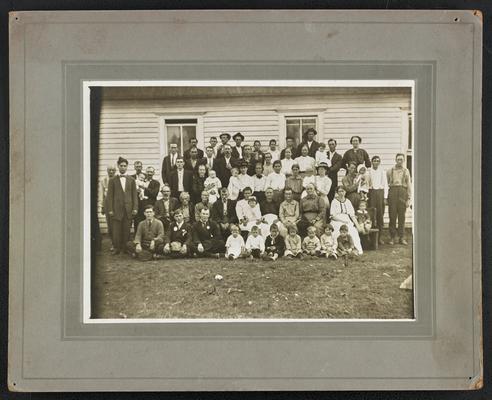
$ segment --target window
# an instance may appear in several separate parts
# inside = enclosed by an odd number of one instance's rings
[[[178,151],[180,155],[183,155],[184,151],[188,150],[190,146],[189,143],[189,139],[197,137],[197,119],[164,119],[165,131],[164,129],[165,135],[164,142],[167,143],[166,149],[169,148],[169,144],[174,143],[178,144]]]
[[[295,145],[299,145],[302,141],[303,134],[305,133],[307,129],[312,128],[317,129],[317,116],[312,115],[310,116],[286,116],[286,139],[290,138],[294,139]]]

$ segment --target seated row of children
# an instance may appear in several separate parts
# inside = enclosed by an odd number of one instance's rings
[[[265,239],[261,236],[260,231],[258,226],[253,226],[246,240],[241,236],[239,227],[236,225],[231,225],[231,233],[226,242],[226,250],[225,257],[230,260],[234,260],[239,258],[260,259],[274,261],[280,257],[301,259],[306,258],[314,258],[323,257],[336,259],[340,256],[357,256],[358,254],[353,241],[348,231],[347,225],[342,225],[340,229],[340,233],[336,241],[333,236],[333,227],[330,223],[326,227],[323,234],[318,238],[316,234],[317,230],[314,226],[310,226],[307,230],[307,236],[303,239],[298,235],[296,225],[288,225],[288,235],[284,238],[279,234],[279,230],[276,224],[270,225],[270,233]]]

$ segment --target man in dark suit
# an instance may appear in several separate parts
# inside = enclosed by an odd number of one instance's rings
[[[166,231],[173,220],[175,210],[181,206],[177,198],[171,197],[171,191],[170,187],[166,184],[161,188],[162,198],[155,202],[155,217],[161,221]]]
[[[236,144],[232,149],[232,156],[235,158],[239,159],[243,158],[243,148],[242,144],[244,140],[244,136],[239,132],[238,132],[233,136],[233,140],[234,140]]]
[[[209,220],[210,211],[206,208],[203,208],[200,212],[200,220],[195,222],[192,229],[192,234],[191,253],[200,256],[220,258],[220,253],[225,253],[225,243],[220,232],[219,226],[216,222]]]
[[[190,156],[191,149],[196,148],[197,150],[199,160],[200,159],[202,159],[204,155],[204,154],[203,150],[202,150],[197,147],[198,141],[196,138],[190,138],[189,141],[189,149],[185,151],[184,150],[183,157],[186,161],[187,160],[191,157]]]
[[[174,214],[174,220],[166,231],[165,239],[164,254],[174,258],[181,258],[185,257],[189,254],[192,237],[192,229],[190,224],[184,222],[184,219],[182,210],[178,208]]]
[[[162,179],[163,183],[170,183],[170,178],[171,172],[176,169],[176,160],[179,156],[178,151],[178,145],[173,143],[168,146],[170,151],[168,156],[164,157],[162,164],[161,171]]]
[[[153,205],[155,204],[160,187],[160,183],[152,177],[155,175],[155,170],[152,166],[148,166],[145,173],[146,177],[144,181],[140,183],[140,187],[137,186],[137,191],[141,192],[138,203],[138,213],[135,219],[135,225],[137,228],[139,223],[145,219],[144,212],[147,205]]]
[[[154,217],[153,205],[148,204],[145,208],[144,215],[145,215],[145,219],[139,223],[136,233],[134,241],[129,241],[127,247],[131,255],[145,261],[157,258],[162,254],[164,246],[164,229],[162,223]]]
[[[227,188],[221,188],[220,193],[220,198],[213,205],[211,211],[211,215],[210,219],[219,224],[221,232],[223,238],[227,238],[230,234],[230,225],[238,222],[238,220],[235,209],[235,201],[228,199],[229,194]]]
[[[184,169],[184,161],[182,157],[178,157],[176,161],[176,170],[172,171],[170,176],[170,180],[169,184],[171,189],[171,197],[179,198],[179,195],[183,192],[190,192],[191,188],[192,188],[193,174],[191,171]]]
[[[297,149],[295,146],[294,138],[288,137],[286,139],[286,148],[283,149],[280,154],[280,158],[281,160],[285,158],[285,150],[287,149],[291,149],[292,155],[291,154],[292,159],[295,159],[297,156]]]
[[[129,162],[120,156],[117,163],[118,164],[119,174],[109,180],[108,185],[107,203],[108,205],[108,214],[112,219],[113,245],[114,249],[113,254],[118,254],[122,251],[126,250],[126,245],[129,240],[132,218],[138,213],[138,201],[137,190],[135,180],[126,174]]]
[[[247,145],[243,146],[243,156],[238,162],[240,166],[244,161],[248,166],[247,173],[250,177],[251,176],[255,175],[255,168],[258,161],[256,161],[252,152],[251,146]]]
[[[223,157],[217,158],[214,163],[214,168],[213,168],[216,172],[217,176],[220,180],[223,187],[227,187],[229,183],[229,179],[231,175],[231,169],[238,166],[238,159],[232,156],[232,151],[231,146],[227,144],[223,146],[222,150],[223,152]]]
[[[204,165],[205,160],[203,158],[199,158],[198,151],[197,147],[192,147],[189,151],[189,158],[185,160],[185,164],[184,168],[190,171],[194,174],[196,174],[198,169],[199,164],[200,165]]]
[[[303,138],[302,142],[298,145],[297,152],[297,154],[301,154],[302,147],[305,145],[309,146],[308,147],[308,155],[314,158],[315,158],[316,151],[317,151],[319,147],[319,143],[314,140],[314,138],[317,134],[317,132],[314,128],[310,128],[306,130],[307,131],[303,134]]]
[[[207,166],[207,170],[209,170],[213,169],[213,166],[215,161],[217,157],[215,156],[213,147],[211,146],[207,146],[205,150],[205,155],[203,159],[202,158],[202,163]]]
[[[326,152],[327,156],[331,163],[331,165],[329,168],[328,176],[332,182],[331,188],[327,196],[331,204],[335,194],[336,189],[338,185],[338,173],[341,167],[342,163],[342,157],[336,150],[337,143],[335,139],[329,139],[328,144],[329,150]]]

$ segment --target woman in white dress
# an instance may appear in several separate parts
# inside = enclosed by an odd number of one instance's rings
[[[330,204],[327,196],[330,190],[332,185],[332,181],[327,175],[328,169],[328,165],[325,163],[321,163],[317,168],[318,174],[304,177],[303,182],[303,187],[306,188],[308,184],[312,183],[315,186],[317,195],[323,199],[326,204],[326,208],[329,208]],[[305,189],[301,195],[301,198],[305,197],[307,194]]]
[[[359,254],[363,253],[360,239],[358,231],[356,227],[357,222],[354,209],[351,202],[345,196],[346,192],[343,186],[338,186],[336,190],[336,195],[331,204],[330,210],[331,218],[331,223],[334,229],[333,235],[335,241],[339,235],[340,227],[345,224],[348,227],[348,231],[353,240],[355,248],[358,250]]]
[[[300,175],[303,177],[313,175],[315,171],[315,159],[307,154],[309,154],[309,149],[307,145],[303,145],[301,149],[301,155],[295,159],[295,162],[299,165],[300,169]]]

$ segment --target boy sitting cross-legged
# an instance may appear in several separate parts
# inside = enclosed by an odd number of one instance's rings
[[[265,241],[265,254],[264,259],[273,261],[280,257],[282,257],[285,251],[285,243],[283,237],[279,234],[279,230],[276,224],[272,224],[270,227],[270,235],[268,235]]]
[[[175,221],[170,224],[165,238],[164,254],[174,258],[181,258],[186,257],[189,253],[189,243],[191,240],[191,227],[188,223],[184,222],[184,217],[182,209],[179,208],[174,211],[174,219]]]

